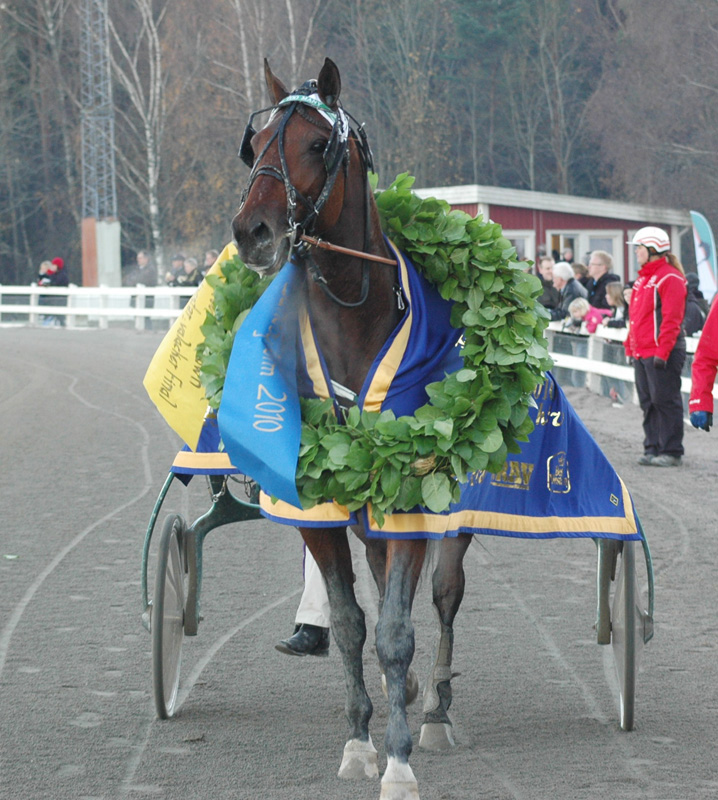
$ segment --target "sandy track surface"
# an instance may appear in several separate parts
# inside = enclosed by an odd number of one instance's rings
[[[140,624],[140,564],[142,543],[149,516],[179,443],[146,398],[140,381],[161,334],[121,330],[95,331],[0,328],[0,508],[0,797],[16,800],[162,797],[294,800],[379,798],[379,783],[346,783],[335,778],[345,737],[343,676],[335,646],[327,659],[291,659],[274,651],[274,642],[290,633],[302,580],[299,533],[265,521],[241,523],[212,531],[205,546],[203,620],[197,637],[184,640],[180,713],[171,721],[156,721],[152,700],[150,638]],[[656,568],[656,636],[643,652],[636,704],[636,730],[628,735],[617,728],[617,692],[610,649],[595,645],[595,548],[590,541],[526,541],[481,537],[467,554],[468,591],[457,620],[453,716],[457,748],[447,755],[424,753],[416,746],[412,761],[423,800],[533,800],[714,798],[718,796],[717,525],[718,436],[687,429],[685,466],[667,470],[636,466],[642,440],[639,410],[572,388],[566,393],[631,490],[649,538]],[[416,602],[417,668],[422,678],[429,666],[435,630],[425,583]],[[173,486],[163,508],[194,519],[210,507],[205,484],[196,478],[187,490]],[[371,730],[383,766],[384,703],[374,653],[366,648],[367,683],[376,707]],[[374,627],[374,593],[365,563],[356,550],[357,592]],[[421,708],[410,708],[410,723],[417,743]]]

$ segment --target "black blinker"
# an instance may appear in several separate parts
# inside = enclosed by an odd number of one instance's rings
[[[250,123],[246,127],[243,136],[238,154],[243,163],[250,168],[253,168],[255,159],[253,150],[251,144],[252,139],[256,133],[256,131]]]

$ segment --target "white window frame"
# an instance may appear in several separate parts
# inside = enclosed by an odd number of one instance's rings
[[[535,263],[536,261],[536,233],[534,229],[503,229],[503,236],[508,239],[524,239],[526,243],[525,250],[525,258]]]
[[[581,261],[590,250],[595,248],[589,248],[589,240],[593,237],[609,238],[614,240],[614,253],[612,254],[614,263],[613,272],[623,279],[624,271],[624,241],[625,232],[621,229],[578,229],[572,230],[552,229],[546,231],[546,244],[547,250],[550,254],[552,237],[559,236],[562,250],[564,246],[564,237],[572,237],[577,244],[574,248],[574,261]]]
[[[612,272],[620,276],[622,283],[624,280],[624,265],[625,239],[625,232],[621,229],[598,229],[582,232],[584,238],[582,243],[586,245],[582,248],[582,252],[590,252],[589,247],[589,240],[591,237],[602,238],[609,238],[614,240],[613,265]]]
[[[546,250],[548,255],[552,255],[552,250],[551,241],[554,236],[558,236],[560,241],[559,254],[559,262],[561,253],[566,246],[565,237],[569,237],[580,244],[580,239],[581,231],[577,230],[557,229],[546,230]],[[579,258],[578,249],[574,243],[573,249],[574,253],[574,261]]]

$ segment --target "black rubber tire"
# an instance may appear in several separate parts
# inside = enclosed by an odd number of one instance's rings
[[[156,712],[159,719],[167,719],[173,716],[178,695],[182,645],[184,634],[185,572],[183,554],[183,536],[186,528],[183,519],[177,515],[170,515],[165,519],[160,539],[151,618],[153,687]]]
[[[615,590],[612,611],[612,634],[611,638],[619,685],[619,707],[620,727],[626,731],[633,731],[637,666],[637,648],[641,618],[638,606],[640,599],[638,594],[635,559],[635,542],[624,542],[615,584]]]

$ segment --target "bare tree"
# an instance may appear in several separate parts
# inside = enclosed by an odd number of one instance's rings
[[[160,27],[167,10],[167,1],[154,12],[152,0],[132,0],[132,7],[138,17],[137,26],[129,25],[122,29],[111,13],[109,20],[109,28],[112,42],[111,59],[113,75],[129,101],[129,106],[117,105],[117,111],[126,133],[132,136],[140,146],[142,160],[134,160],[123,147],[117,147],[118,177],[146,211],[153,245],[160,268],[163,260],[163,242],[159,192],[159,184],[162,161],[162,146],[168,112],[166,93],[166,77],[163,72]]]
[[[547,116],[547,137],[554,160],[556,191],[568,194],[572,188],[572,170],[576,150],[584,133],[588,104],[592,91],[592,61],[585,34],[587,7],[572,0],[536,0],[533,13],[529,18],[528,34],[535,47],[534,65],[543,89],[542,96]]]
[[[515,154],[516,161],[520,166],[520,180],[522,185],[531,190],[537,190],[539,181],[538,177],[542,155],[542,127],[545,122],[545,105],[538,78],[531,59],[524,53],[511,53],[504,57],[502,64],[506,89],[505,97],[507,116],[511,133],[511,147]]]
[[[352,112],[371,123],[371,135],[378,172],[384,180],[391,180],[398,171],[410,171],[424,184],[434,176],[440,163],[446,164],[448,104],[444,51],[453,32],[446,2],[398,0],[389,4],[376,0],[358,0],[351,4],[335,4],[332,8],[333,33],[328,46],[330,54],[342,47],[341,57],[334,58],[342,67],[345,103],[353,102]]]
[[[210,84],[231,96],[237,116],[244,117],[266,101],[263,66],[263,59],[267,57],[276,73],[281,75],[287,85],[293,87],[309,76],[307,71],[322,62],[311,51],[315,36],[315,27],[327,6],[328,0],[277,0],[269,4],[264,0],[229,0],[217,5],[213,14],[215,26],[221,35],[211,56],[212,63],[217,69],[209,79]],[[227,4],[232,13],[227,14]]]
[[[22,86],[22,62],[19,56],[17,38],[12,27],[4,24],[0,26],[0,260],[6,262],[7,268],[0,275],[0,282],[18,283],[27,281],[32,271],[32,260],[27,221],[28,207],[32,205],[34,182],[32,172],[32,162],[20,158],[21,154],[33,150],[34,140],[27,132],[33,130],[34,118],[30,110],[29,90],[18,91],[18,86]]]
[[[592,116],[599,131],[603,158],[609,169],[611,192],[626,199],[662,205],[701,208],[710,216],[715,208],[718,189],[718,113],[715,100],[718,96],[718,4],[713,0],[677,0],[655,14],[655,5],[647,0],[622,1],[618,4],[621,15],[622,35],[613,50],[607,53],[606,83],[592,104]]]
[[[70,115],[70,107],[79,110],[77,87],[79,72],[74,76],[67,68],[68,61],[67,42],[70,37],[70,21],[74,21],[73,0],[26,0],[26,2],[4,3],[0,7],[0,12],[11,19],[36,42],[31,54],[38,62],[35,77],[39,93],[36,97],[37,101],[51,104],[51,108],[38,114],[38,121],[43,130],[42,142],[46,148],[48,136],[47,129],[50,125],[59,134],[62,144],[62,163],[71,212],[75,222],[79,226],[81,213],[79,205],[80,194],[77,175],[77,157],[73,132],[78,117]],[[77,64],[76,58],[69,63]]]

